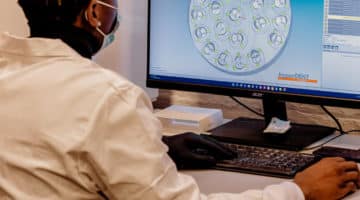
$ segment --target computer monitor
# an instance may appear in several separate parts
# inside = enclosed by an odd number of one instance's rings
[[[326,127],[294,125],[289,134],[282,138],[267,137],[261,132],[272,117],[287,119],[285,101],[358,108],[360,104],[360,36],[360,3],[356,0],[164,0],[149,0],[148,65],[147,86],[160,88],[193,91],[225,95],[258,98],[263,100],[265,120],[261,121],[249,119],[235,120],[230,124],[215,130],[213,133],[251,143],[293,149],[299,149],[334,131]]]

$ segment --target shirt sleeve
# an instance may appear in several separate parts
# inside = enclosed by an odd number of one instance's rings
[[[141,89],[131,85],[109,89],[99,104],[94,110],[94,115],[88,129],[88,136],[82,147],[78,169],[80,174],[87,178],[89,189],[96,192],[101,191],[102,195],[112,200],[118,200],[122,199],[133,200],[251,200],[305,200],[301,191],[294,183],[287,182],[277,185],[272,185],[267,187],[263,190],[250,190],[243,193],[235,194],[226,193],[205,195],[200,192],[196,183],[192,177],[182,174],[178,172],[175,165],[167,154],[168,148],[161,140],[161,124],[153,114],[150,100],[146,96]]]

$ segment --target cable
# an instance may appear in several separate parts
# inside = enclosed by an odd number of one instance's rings
[[[346,132],[344,132],[344,131],[341,124],[337,118],[323,105],[319,106],[334,120],[338,127],[338,129],[337,129],[340,133],[340,135],[346,134]]]
[[[326,144],[341,136],[345,134],[348,134],[354,132],[360,132],[360,130],[356,130],[344,131],[342,126],[338,119],[323,105],[319,106],[322,108],[324,112],[328,114],[335,122],[336,123],[338,128],[335,128],[336,130],[340,132],[340,134],[330,139],[319,145],[312,147],[303,149],[306,150],[312,150],[321,147]],[[233,96],[230,96],[231,100],[232,99],[240,105],[257,115],[263,117],[264,117],[264,114],[260,113],[243,103]]]
[[[341,124],[337,118],[323,105],[319,106],[334,120],[338,127],[336,130],[340,132],[340,134],[330,139],[319,145],[312,147],[303,149],[306,150],[311,150],[316,149],[323,146],[328,143],[336,139],[341,136],[350,132],[356,131],[358,130],[347,131],[349,132],[344,132],[343,128]]]
[[[340,132],[341,135],[346,134],[353,132],[360,132],[360,130],[351,130],[346,132],[344,131],[342,126],[338,119],[323,105],[319,106],[334,120],[337,125],[338,128],[336,130]],[[230,96],[231,100],[232,99],[240,105],[257,115],[261,117],[264,117],[264,114],[260,113],[243,103],[233,96]]]
[[[230,96],[231,100],[232,99],[240,105],[247,109],[248,110],[261,117],[264,117],[264,114],[261,113],[256,111],[256,110],[253,109],[248,106],[240,101],[236,98],[234,96]]]
[[[340,134],[319,145],[312,147],[303,149],[306,150],[310,150],[318,148],[323,146],[324,145],[345,134],[348,134],[354,132],[360,132],[360,130],[356,130],[356,129],[348,131],[344,131],[342,126],[338,119],[323,105],[319,106],[334,120],[338,127],[338,128],[335,129],[340,132]]]

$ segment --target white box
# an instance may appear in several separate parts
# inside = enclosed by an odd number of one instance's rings
[[[173,105],[155,113],[156,115],[162,123],[165,128],[176,129],[180,129],[186,131],[198,131],[202,132],[207,131],[216,127],[223,123],[223,115],[222,110],[218,109],[214,109],[195,107],[187,106]]]

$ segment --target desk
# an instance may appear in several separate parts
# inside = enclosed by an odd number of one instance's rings
[[[200,191],[205,194],[216,193],[240,193],[250,189],[263,189],[267,186],[273,184],[278,184],[285,181],[291,181],[291,179],[286,179],[256,175],[248,174],[244,173],[234,172],[215,170],[183,170],[182,173],[192,176],[196,181],[200,188]],[[357,145],[360,140],[354,141],[353,137],[345,138],[339,138],[333,141],[333,144],[337,143],[342,144],[346,143],[352,145]],[[164,131],[164,135],[175,135],[186,131],[183,130],[173,129],[168,129]],[[360,190],[344,198],[346,200],[360,200]],[[308,147],[317,146],[325,142],[337,135],[335,134],[322,139]],[[311,151],[306,151],[306,153],[311,153]],[[360,162],[359,167],[360,169]]]
[[[187,170],[181,172],[183,173],[192,176],[198,184],[201,192],[206,194],[215,193],[240,193],[250,189],[263,189],[268,185],[280,183],[284,181],[290,181],[289,179],[285,179],[269,177],[241,173],[235,172],[231,172],[215,170]],[[360,191],[358,191],[350,195],[345,198],[345,200],[360,200]]]

